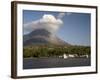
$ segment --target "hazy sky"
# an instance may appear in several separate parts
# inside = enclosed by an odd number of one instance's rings
[[[90,14],[86,13],[79,13],[63,12],[64,13],[60,12],[51,12],[37,11],[23,10],[23,24],[31,23],[32,22],[36,22],[34,23],[38,22],[39,23],[41,19],[41,22],[45,21],[48,17],[52,17],[52,18],[49,19],[54,20],[55,20],[54,23],[55,21],[57,26],[59,22],[59,20],[61,20],[63,22],[60,26],[56,33],[56,35],[62,39],[63,40],[71,44],[76,45],[86,45],[86,46],[90,45],[90,31],[91,33],[90,29],[91,31],[90,26],[91,26],[90,19],[91,18]],[[46,18],[45,20],[43,16],[44,15],[53,15],[51,16],[45,16]],[[28,32],[27,28],[25,31],[24,29],[24,34]],[[60,18],[60,19],[56,19],[59,18]],[[53,17],[54,16],[54,19]]]

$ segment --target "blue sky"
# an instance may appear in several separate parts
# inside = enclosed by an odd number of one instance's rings
[[[62,39],[63,40],[71,44],[76,45],[82,45],[89,46],[90,44],[90,34],[91,30],[90,32],[91,28],[90,30],[91,25],[89,24],[91,24],[90,21],[91,15],[87,13],[79,13],[65,12],[64,18],[63,16],[62,19],[63,23],[60,28],[56,34],[56,35]],[[50,14],[56,17],[60,14],[58,13],[62,13],[60,12],[53,12],[39,11],[23,10],[23,24],[24,24],[34,21],[41,19],[41,17],[45,14]]]

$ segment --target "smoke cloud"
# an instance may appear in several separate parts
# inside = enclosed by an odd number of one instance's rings
[[[45,29],[53,34],[57,32],[57,31],[61,26],[63,23],[64,22],[60,19],[66,14],[64,13],[59,13],[57,17],[57,18],[54,16],[50,14],[44,14],[41,19],[35,21],[29,22],[31,23],[24,24],[24,34],[27,34],[34,30],[39,29]]]

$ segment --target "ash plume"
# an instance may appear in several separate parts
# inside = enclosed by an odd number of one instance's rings
[[[41,17],[43,18],[41,18],[38,20],[37,20],[24,24],[24,34],[26,34],[30,33],[30,32],[35,30],[38,29],[44,29],[51,33],[52,35],[56,35],[55,34],[57,31],[61,26],[63,24],[62,17],[64,17],[65,13],[59,13],[57,17],[57,18],[53,15],[49,14],[45,14]]]

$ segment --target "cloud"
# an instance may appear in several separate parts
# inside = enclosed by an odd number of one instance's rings
[[[57,17],[58,19],[62,19],[65,15],[65,13],[59,13]]]
[[[45,14],[41,17],[43,18],[38,19],[40,20],[33,21],[29,23],[24,24],[24,34],[30,33],[32,31],[38,29],[45,29],[52,33],[52,34],[56,33],[56,31],[60,28],[63,23],[64,22],[60,19],[61,18],[61,14],[60,14],[60,18],[59,18],[56,19],[55,16],[54,16],[50,14]],[[62,16],[64,16],[63,13]]]
[[[71,12],[67,12],[66,15],[69,16],[72,14]]]

